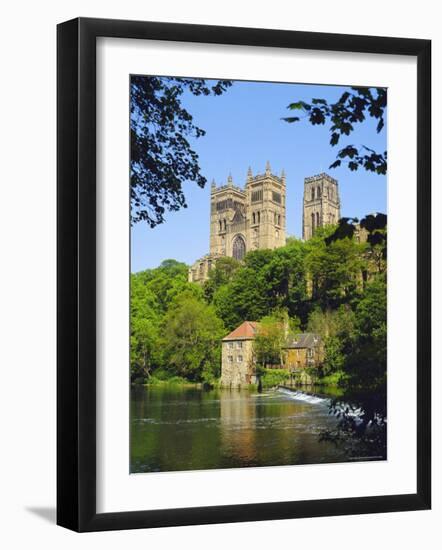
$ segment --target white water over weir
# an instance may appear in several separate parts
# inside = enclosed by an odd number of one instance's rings
[[[278,392],[282,393],[291,399],[306,402],[315,405],[330,405],[332,401],[330,398],[321,397],[303,392],[299,390],[293,390],[282,386],[278,387]],[[336,410],[340,410],[343,414],[345,411],[346,417],[352,417],[358,425],[362,421],[361,416],[363,411],[359,408],[354,408],[345,403],[342,403],[335,406]],[[371,425],[371,420],[367,425]]]
[[[331,401],[329,398],[325,398],[303,392],[298,390],[294,390],[282,387],[278,387],[278,391],[286,395],[290,398],[295,400],[300,401],[306,402],[312,404],[324,404],[329,405]]]

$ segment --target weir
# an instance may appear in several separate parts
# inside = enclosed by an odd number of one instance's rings
[[[311,394],[281,385],[277,388],[279,392],[284,394],[294,400],[306,402],[312,404],[323,404],[329,406],[333,402],[331,398],[322,397],[317,395]],[[355,408],[344,402],[341,402],[336,408],[344,413],[349,417],[353,418],[356,423],[358,424],[362,422],[363,411],[359,408]],[[371,421],[368,424],[369,427],[371,425]]]
[[[299,401],[303,401],[312,404],[322,404],[329,405],[331,401],[330,399],[307,393],[299,390],[295,390],[284,386],[279,386],[278,391],[286,395],[292,399]]]

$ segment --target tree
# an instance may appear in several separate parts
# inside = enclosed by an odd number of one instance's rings
[[[353,87],[343,93],[337,102],[331,103],[324,99],[315,98],[309,103],[298,101],[289,104],[288,109],[303,112],[302,118],[306,118],[312,125],[323,125],[327,122],[330,123],[330,145],[335,146],[339,143],[342,136],[349,136],[354,130],[356,124],[363,123],[368,116],[378,120],[376,130],[378,134],[383,130],[385,123],[385,111],[387,107],[387,88],[371,88]],[[365,145],[358,148],[351,144],[339,150],[336,160],[329,167],[335,168],[346,162],[350,171],[354,171],[361,167],[377,174],[387,174],[387,151],[377,152]],[[290,116],[282,119],[289,123],[294,123],[301,121],[301,116]]]
[[[146,272],[131,276],[131,318],[130,322],[131,338],[130,356],[131,368],[131,379],[149,377],[156,361],[157,355],[157,351],[156,344],[158,336],[159,314],[159,305],[155,295],[146,284],[149,279],[150,273]]]
[[[215,291],[220,287],[231,281],[235,273],[242,264],[234,258],[226,257],[217,258],[215,266],[209,272],[209,279],[204,284],[204,294],[208,303],[212,302]]]
[[[220,375],[221,349],[220,343],[225,331],[222,321],[217,317],[213,307],[208,305],[188,292],[184,293],[175,298],[164,318],[162,326],[164,357],[165,364],[176,373],[194,381],[204,380],[209,381]]]
[[[184,292],[190,293],[197,297],[202,298],[202,290],[199,286],[187,282],[187,266],[174,260],[165,260],[158,268],[147,270],[131,275],[131,315],[130,319],[131,341],[131,379],[149,377],[157,368],[163,366],[160,350],[161,326],[165,314],[168,310],[170,305],[177,296]]]
[[[324,350],[323,373],[327,375],[338,372],[342,372],[345,361],[345,355],[342,348],[342,342],[338,337],[334,336],[329,336],[325,341],[324,346]]]
[[[146,290],[152,293],[155,297],[160,311],[164,314],[167,310],[174,297],[186,290],[190,290],[197,294],[201,295],[202,291],[198,286],[188,282],[188,269],[186,264],[172,260],[164,260],[158,268],[149,271],[146,283]]]
[[[215,292],[213,298],[213,303],[218,316],[223,320],[225,325],[228,330],[232,330],[245,320],[258,320],[268,313],[267,300],[264,290],[263,282],[260,276],[259,271],[245,265],[236,271],[234,276],[230,282],[225,285],[220,286]]]
[[[158,350],[157,346],[158,338],[158,326],[154,320],[145,318],[135,318],[131,325],[131,337],[130,341],[131,363],[131,379],[150,377],[152,370],[156,362],[158,355]]]
[[[190,145],[188,138],[199,138],[206,133],[194,123],[192,115],[183,106],[182,97],[185,92],[198,96],[220,95],[233,83],[223,80],[209,84],[203,79],[175,78],[133,75],[130,82],[130,128],[131,150],[130,176],[131,186],[131,216],[132,224],[144,220],[151,228],[163,222],[166,210],[176,211],[187,206],[182,187],[183,181],[193,181],[203,188],[207,179],[201,174],[197,154]]]
[[[286,309],[291,317],[304,317],[306,300],[305,253],[305,245],[300,241],[294,241],[288,245],[274,250],[264,249],[248,252],[245,257],[243,265],[238,264],[230,274],[227,283],[217,287],[213,295],[213,302],[219,315],[223,319],[227,329],[233,329],[244,320],[258,320],[272,312],[282,309]]]
[[[305,262],[305,248],[301,241],[292,241],[289,245],[272,251],[271,257],[266,265],[260,270],[263,283],[264,292],[267,299],[267,306],[270,310],[281,309],[286,309],[291,316],[303,317],[304,313],[303,305],[306,299],[306,293],[307,287],[306,283]]]
[[[254,342],[254,351],[257,363],[264,369],[269,365],[282,365],[282,348],[284,344],[286,336],[285,331],[285,320],[281,315],[273,314],[262,318],[259,323]]]
[[[384,274],[377,277],[367,285],[363,298],[360,300],[356,309],[356,325],[358,338],[357,343],[356,354],[360,354],[364,349],[369,348],[369,354],[377,365],[376,372],[372,372],[367,375],[367,379],[360,379],[361,375],[358,370],[356,384],[366,386],[368,382],[377,386],[379,384],[384,382],[384,378],[386,371],[387,347],[386,335],[387,311],[387,297],[386,276]]]
[[[363,253],[366,245],[357,243],[351,238],[338,239],[327,244],[325,239],[318,236],[309,241],[310,251],[307,256],[306,261],[307,269],[312,281],[313,293],[313,300],[317,301],[323,309],[338,307],[341,303],[349,303],[359,292],[362,280],[362,273],[367,268]]]
[[[355,336],[355,315],[350,306],[348,305],[342,305],[336,310],[328,309],[324,311],[318,308],[311,312],[308,323],[308,331],[315,333],[320,335],[324,343],[324,352],[323,373],[327,375],[337,372],[343,372],[347,355],[352,350],[352,346]]]
[[[357,218],[341,218],[335,231],[330,235],[325,238],[325,243],[328,245],[339,240],[346,238],[352,239],[356,233],[366,232],[366,240],[369,246],[365,249],[365,256],[371,266],[375,266],[375,271],[379,274],[384,273],[387,267],[386,263],[387,255],[387,216],[382,213],[366,215],[360,222]]]
[[[355,337],[351,351],[347,354],[343,369],[345,373],[342,396],[332,402],[331,410],[340,419],[336,430],[329,431],[323,434],[324,438],[343,444],[354,454],[367,453],[368,457],[377,454],[381,457],[386,457],[387,415],[386,385],[387,333],[386,328],[387,314],[386,275],[381,275],[367,285],[364,295],[357,305],[355,313]]]

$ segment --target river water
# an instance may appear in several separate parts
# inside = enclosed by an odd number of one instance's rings
[[[186,387],[160,386],[144,387],[131,388],[131,440],[130,473],[285,465],[340,462],[349,460],[343,450],[336,448],[333,443],[320,441],[319,436],[322,430],[332,428],[336,425],[336,420],[329,412],[327,395],[314,396],[274,390],[259,394],[255,391],[218,389],[208,391]]]

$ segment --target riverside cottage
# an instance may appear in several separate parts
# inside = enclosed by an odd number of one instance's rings
[[[253,345],[259,326],[259,322],[245,321],[225,337],[222,341],[222,354],[221,385],[227,387],[239,387],[249,385],[257,382],[256,373],[256,360]],[[299,372],[310,367],[319,367],[322,363],[324,354],[322,341],[319,335],[312,333],[303,333],[288,337],[283,348],[283,364],[277,368],[285,369],[291,373]]]
[[[256,383],[255,366],[256,364],[253,351],[253,343],[257,330],[258,322],[245,321],[222,340],[222,367],[221,384],[224,386],[238,387],[254,383]]]

